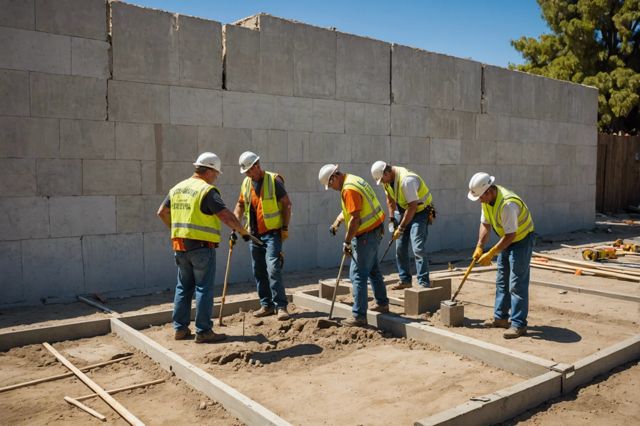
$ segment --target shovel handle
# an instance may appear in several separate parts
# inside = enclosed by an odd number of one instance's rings
[[[340,266],[333,293],[331,306],[329,314],[328,319],[331,319],[335,302],[340,279],[343,267],[347,255],[345,252],[342,257],[342,258]]]
[[[464,275],[460,284],[458,288],[455,293],[451,299],[451,302],[454,302],[456,297],[459,293],[462,287],[469,275],[474,266],[476,261],[473,258],[472,260]]]
[[[229,251],[226,266],[223,289],[219,314],[219,325],[221,326],[223,325],[222,320],[223,315],[223,311],[226,295],[228,280],[229,271],[230,267],[230,262],[232,254],[233,248],[233,242],[230,238],[229,243]]]

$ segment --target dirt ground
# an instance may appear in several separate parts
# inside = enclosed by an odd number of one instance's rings
[[[293,319],[280,324],[269,318],[259,321],[245,314],[243,341],[242,313],[227,318],[223,331],[231,336],[223,344],[205,345],[173,341],[169,325],[144,330],[149,336],[284,417],[295,424],[405,424],[467,401],[469,397],[485,394],[517,383],[524,379],[423,343],[393,338],[374,329],[325,328],[317,314],[297,307]],[[559,362],[573,362],[639,332],[640,304],[626,301],[532,285],[528,337],[510,341],[503,340],[499,331],[479,328],[478,323],[492,315],[494,285],[469,280],[458,297],[465,305],[465,327],[448,330]],[[640,365],[636,362],[621,367],[582,388],[518,416],[506,424],[600,424],[615,425],[640,424],[640,409],[635,392],[640,384]],[[148,424],[240,424],[220,406],[171,376],[166,383],[116,394],[117,399]],[[0,394],[0,410],[3,424],[82,424],[98,421],[61,399],[91,392],[75,378],[69,378]],[[164,370],[113,335],[58,343],[53,345],[78,366],[104,361],[119,354],[134,353],[133,358],[93,370],[88,374],[106,389],[168,376]],[[109,317],[94,308],[81,303],[0,309],[0,332]],[[0,386],[66,371],[41,345],[31,345],[0,353]],[[625,238],[640,241],[640,226],[607,223],[592,230],[546,237],[537,242],[535,249],[579,260],[580,250],[560,247],[561,242],[574,245]],[[639,283],[532,269],[532,279],[636,295],[640,295]],[[171,309],[172,294],[168,292],[148,296],[106,300],[106,305],[120,313],[147,312]],[[288,292],[317,288],[317,280],[335,277],[338,268],[285,273]],[[443,270],[450,261],[461,270],[467,266],[470,251],[442,251],[431,255],[432,271]],[[255,288],[250,282],[234,284],[227,301],[255,298]],[[89,405],[119,424],[126,424],[100,400],[88,400]],[[387,281],[398,279],[393,262],[381,265]],[[436,327],[442,327],[437,313],[429,318],[419,318]],[[496,273],[473,274],[492,281]],[[403,292],[390,292],[390,296],[401,297]]]

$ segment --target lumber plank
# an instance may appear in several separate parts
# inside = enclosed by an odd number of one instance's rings
[[[77,407],[91,415],[102,421],[106,421],[106,417],[93,409],[87,406],[81,402],[73,398],[66,396],[65,395],[64,399],[66,402]]]
[[[70,370],[86,385],[96,393],[126,421],[133,426],[142,426],[145,424],[137,418],[116,400],[107,393],[101,387],[82,372],[76,367],[54,348],[48,343],[46,342],[42,345],[50,352],[64,365]]]
[[[153,385],[165,382],[167,380],[163,378],[164,379],[159,379],[142,383],[131,385],[110,390],[105,390],[109,395],[124,391]],[[78,401],[83,401],[98,396],[97,392],[78,397],[72,398]]]
[[[636,275],[637,273],[622,272],[611,270],[612,268],[599,266],[589,262],[569,259],[537,252],[533,252],[533,256],[540,257],[559,262],[579,266],[583,269],[591,272],[595,271],[608,273],[610,276],[620,278],[627,279],[633,281],[640,282],[640,275]]]

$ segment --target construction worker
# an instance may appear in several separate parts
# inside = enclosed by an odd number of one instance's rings
[[[195,172],[191,177],[180,182],[172,188],[156,213],[171,231],[171,236],[178,272],[172,319],[175,331],[174,340],[184,340],[191,336],[190,323],[191,301],[195,291],[196,307],[195,325],[196,329],[195,343],[201,343],[222,341],[226,336],[221,333],[214,333],[212,329],[213,289],[216,265],[215,251],[221,239],[221,222],[240,233],[246,241],[251,238],[234,215],[226,207],[214,182],[221,173],[221,161],[215,153],[205,152],[199,156],[194,164]]]
[[[253,314],[256,318],[277,314],[277,320],[285,320],[289,318],[287,307],[288,303],[282,279],[282,271],[283,261],[282,244],[288,237],[288,226],[290,219],[292,205],[284,186],[284,180],[279,174],[263,170],[260,164],[260,156],[248,150],[239,156],[240,172],[246,174],[234,212],[239,221],[244,217],[244,224],[251,234],[262,242],[264,246],[254,244],[250,246],[252,260],[252,266],[261,308]]]
[[[389,165],[383,161],[376,161],[371,168],[371,175],[378,185],[383,184],[385,192],[390,221],[394,229],[392,237],[396,245],[396,259],[400,282],[390,288],[398,290],[412,287],[412,277],[410,269],[409,245],[411,245],[415,258],[418,286],[426,288],[430,287],[429,271],[426,247],[428,232],[428,226],[435,215],[432,203],[432,196],[423,179],[415,173],[403,167]]]
[[[389,312],[389,301],[381,272],[378,266],[377,252],[383,233],[383,226],[385,215],[372,187],[365,180],[358,176],[340,172],[337,164],[326,164],[319,170],[319,180],[326,190],[330,188],[341,193],[341,199],[342,211],[330,227],[330,233],[334,235],[343,220],[346,224],[346,231],[343,246],[343,254],[352,257],[350,268],[350,278],[352,282],[354,301],[352,309],[353,318],[345,320],[344,324],[354,326],[367,326],[367,305],[368,299],[367,282],[370,278],[375,301],[375,304],[370,307],[372,311],[384,313]]]
[[[483,266],[489,266],[493,257],[498,256],[497,263],[496,291],[494,317],[483,324],[487,327],[496,327],[508,329],[502,336],[507,339],[518,338],[526,333],[529,297],[528,296],[534,225],[529,209],[522,199],[515,193],[501,186],[494,184],[495,177],[483,172],[478,172],[470,179],[468,197],[472,201],[480,200],[482,207],[478,242],[473,254],[473,259]],[[501,239],[485,254],[483,248],[489,237],[491,227]],[[509,325],[509,315],[511,320]]]

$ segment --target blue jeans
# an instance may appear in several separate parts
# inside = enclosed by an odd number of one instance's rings
[[[409,251],[409,245],[411,245],[415,258],[417,276],[418,284],[422,287],[430,287],[429,270],[427,257],[426,245],[428,234],[428,215],[426,210],[414,215],[414,217],[403,233],[402,237],[396,240],[396,260],[400,281],[404,283],[412,283],[412,278]],[[394,215],[399,224],[402,216],[397,210]]]
[[[499,254],[497,260],[496,294],[494,316],[498,319],[509,319],[509,308],[511,311],[511,323],[513,327],[521,328],[527,325],[528,305],[529,299],[528,295],[530,272],[530,264],[533,246],[533,232],[519,242],[513,243]]]
[[[262,235],[258,237],[265,245],[260,247],[252,243],[250,245],[253,272],[256,283],[261,306],[268,307],[286,308],[288,304],[282,280],[282,261],[280,254],[282,248],[282,244],[280,232],[273,232]]]
[[[388,305],[389,301],[384,283],[383,278],[378,266],[378,249],[382,236],[381,227],[376,229],[356,237],[351,240],[352,244],[353,256],[350,266],[350,278],[352,282],[354,301],[352,309],[353,316],[360,319],[366,319],[368,304],[367,280],[370,279],[375,301],[379,305]]]
[[[195,290],[196,310],[196,315],[195,319],[196,333],[201,333],[212,330],[213,289],[216,266],[215,249],[206,247],[184,252],[175,252],[175,260],[178,267],[177,283],[174,300],[174,306],[172,318],[174,329],[178,330],[190,326],[191,301]]]

